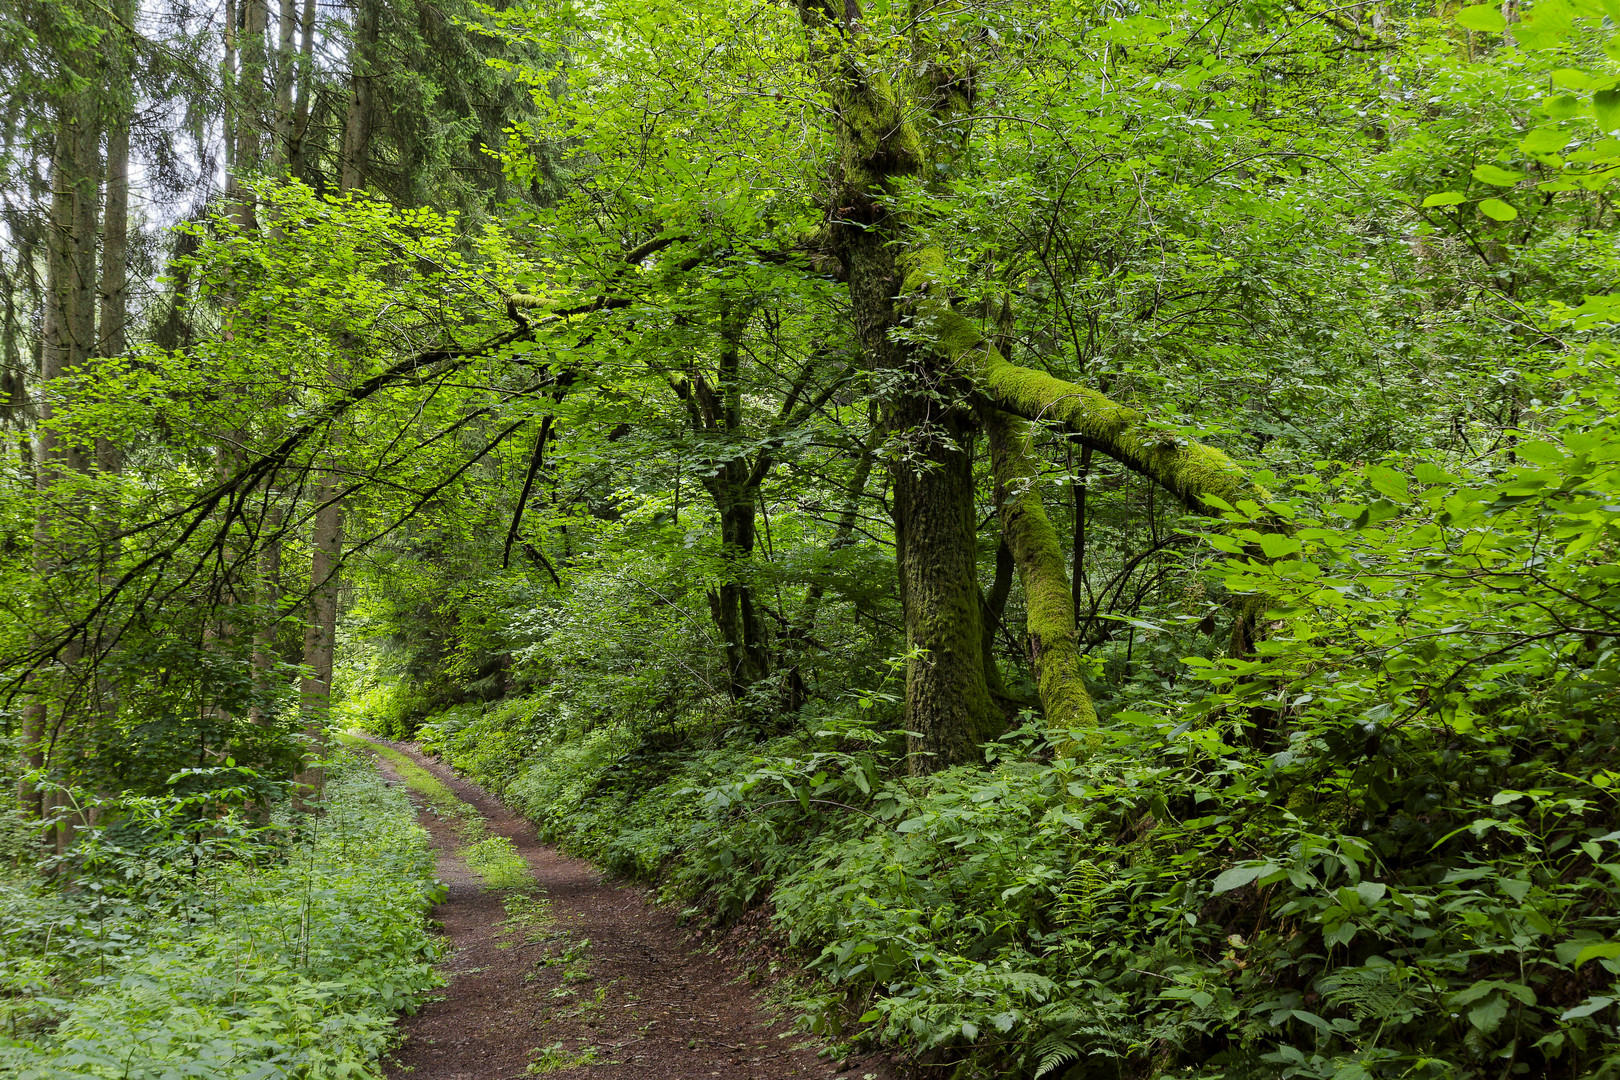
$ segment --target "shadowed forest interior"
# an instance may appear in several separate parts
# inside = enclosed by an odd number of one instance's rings
[[[560,848],[655,889],[690,927],[758,926],[787,963],[782,1006],[835,1057],[882,1050],[926,1077],[1620,1078],[1620,303],[1612,179],[1620,167],[1620,7],[1612,0],[1415,4],[1313,0],[794,0],[746,5],[660,0],[208,0],[0,0],[0,442],[0,774],[0,1070],[23,1076],[378,1076],[396,1026],[442,979],[425,911],[443,895],[412,807],[340,733],[413,743],[499,796]]]

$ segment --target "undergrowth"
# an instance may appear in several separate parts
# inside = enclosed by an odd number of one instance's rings
[[[1608,350],[1556,372],[1559,417],[1544,440],[1519,442],[1514,467],[1472,478],[1424,461],[1318,470],[1288,479],[1288,501],[1225,505],[1209,584],[1260,603],[1266,635],[1238,657],[1198,656],[1192,629],[1140,620],[1134,629],[1181,662],[1174,676],[1099,689],[1100,731],[1050,733],[1032,718],[986,748],[986,764],[907,776],[899,711],[882,693],[850,695],[847,708],[821,700],[776,725],[793,736],[702,710],[595,712],[586,687],[561,681],[531,698],[455,709],[420,726],[419,737],[536,820],[545,835],[621,873],[661,882],[665,895],[722,924],[767,903],[778,931],[822,982],[804,1008],[806,1026],[843,1043],[895,1045],[958,1076],[1362,1080],[1620,1077],[1620,538],[1620,388]]]
[[[57,866],[55,881],[15,868],[0,885],[0,988],[0,1074],[31,1080],[64,1077],[358,1077],[379,1075],[376,1059],[395,1040],[394,1015],[412,1009],[438,981],[431,966],[438,947],[424,925],[425,910],[440,893],[427,843],[403,794],[388,788],[370,768],[348,759],[332,765],[322,798],[298,809],[282,806],[263,823],[239,815],[201,819],[193,807],[150,799],[79,840],[73,866]]]
[[[461,841],[459,853],[490,889],[523,890],[534,888],[535,882],[528,866],[509,838],[489,835],[486,820],[478,810],[459,798],[443,783],[404,754],[390,747],[365,740],[348,733],[341,733],[339,737],[346,745],[381,756],[398,772],[408,787],[422,795],[428,802],[431,812],[451,822]]]

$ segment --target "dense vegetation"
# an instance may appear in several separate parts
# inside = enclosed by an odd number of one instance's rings
[[[379,1017],[425,986],[424,870],[398,801],[353,772],[311,806],[306,765],[346,725],[421,743],[503,794],[564,846],[659,885],[696,920],[763,919],[806,966],[804,1023],[835,1040],[887,1044],[964,1076],[1577,1077],[1619,1075],[1620,389],[1613,174],[1620,165],[1620,13],[1591,0],[1443,8],[1273,0],[1113,3],[675,5],[661,0],[475,5],[359,0],[350,11],[228,0],[223,13],[44,0],[5,5],[0,54],[10,77],[0,229],[8,454],[0,465],[6,739],[19,798],[5,905],[8,1038],[70,1075],[109,1055],[203,1053],[142,1034],[157,993],[260,1032],[207,1045],[297,1076],[368,1061],[385,1039]],[[307,949],[256,951],[250,989],[139,989],[192,954],[271,938],[318,908],[333,926],[383,919],[339,980]],[[357,858],[399,863],[387,890],[344,892],[377,873]],[[180,193],[215,177],[222,190],[189,207]],[[297,902],[276,874],[329,890]]]
[[[125,798],[119,826],[90,830],[75,848],[76,879],[93,887],[64,890],[14,872],[3,879],[5,948],[0,955],[6,1029],[0,1033],[0,1069],[24,1080],[74,1076],[133,1078],[177,1077],[351,1076],[367,1068],[393,1040],[394,1014],[413,1007],[437,981],[431,965],[437,948],[424,923],[425,909],[439,890],[425,839],[402,792],[388,787],[370,770],[352,762],[336,764],[320,802],[279,810],[258,823],[238,813],[199,817],[197,799]]]

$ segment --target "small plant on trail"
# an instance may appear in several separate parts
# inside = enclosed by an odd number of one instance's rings
[[[559,1041],[548,1046],[531,1051],[532,1061],[525,1070],[525,1075],[540,1075],[557,1072],[596,1063],[598,1048],[593,1045],[586,1046],[572,1053],[564,1049],[564,1043]]]
[[[525,890],[535,886],[527,863],[518,852],[510,839],[502,836],[490,836],[465,848],[463,855],[470,867],[484,879],[486,888],[493,890]]]

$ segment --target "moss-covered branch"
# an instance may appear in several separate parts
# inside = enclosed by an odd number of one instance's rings
[[[914,329],[928,338],[958,370],[970,375],[987,401],[1006,412],[1059,430],[1165,488],[1196,513],[1218,513],[1218,507],[1204,500],[1210,495],[1230,503],[1247,497],[1263,505],[1270,497],[1265,489],[1253,483],[1245,470],[1217,449],[1183,439],[1171,431],[1155,426],[1144,412],[1115,402],[1097,391],[1007,361],[974,322],[955,311],[935,283],[942,278],[942,255],[932,247],[907,256],[904,289],[914,302]]]
[[[1013,553],[1026,598],[1030,654],[1042,704],[1050,727],[1059,730],[1096,727],[1097,715],[1082,678],[1075,615],[1063,550],[1035,487],[1037,470],[1030,446],[1028,422],[991,406],[980,411],[988,438],[996,486],[996,499],[1005,541]]]

